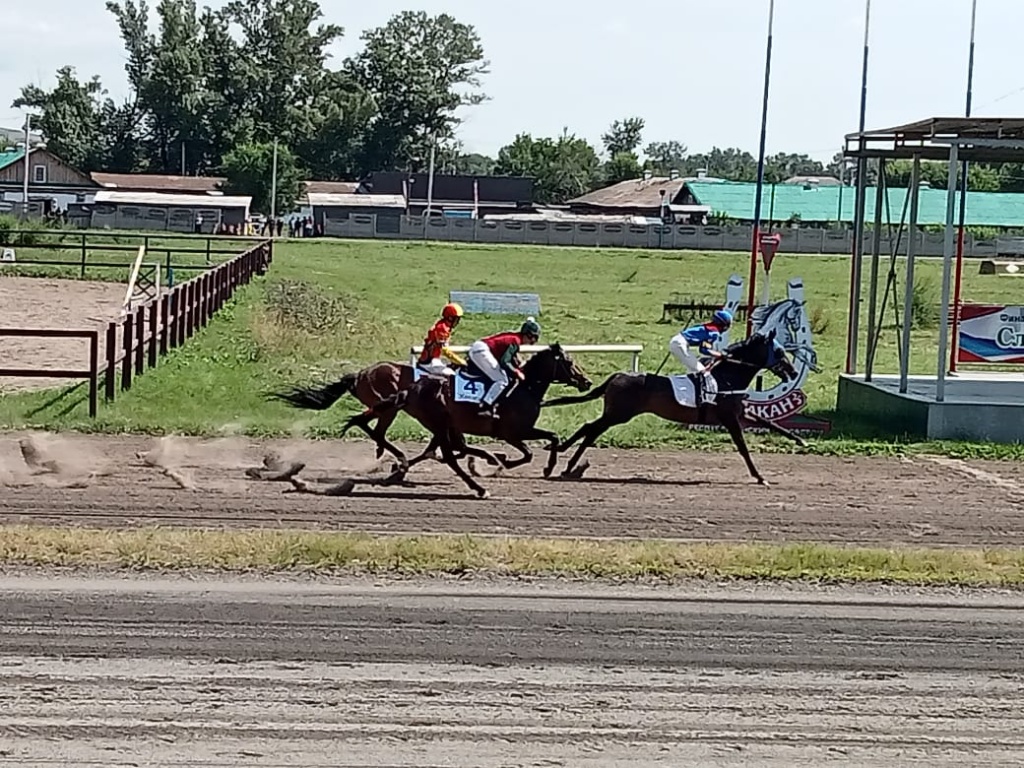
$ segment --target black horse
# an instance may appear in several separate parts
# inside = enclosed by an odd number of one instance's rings
[[[743,435],[744,401],[754,377],[762,370],[769,370],[784,381],[795,379],[797,373],[784,349],[775,339],[775,330],[766,335],[755,334],[745,340],[730,345],[719,360],[712,365],[711,372],[718,386],[718,393],[714,404],[698,404],[693,407],[682,406],[676,399],[670,378],[654,374],[618,372],[586,395],[559,398],[542,403],[542,407],[576,404],[604,398],[604,410],[599,418],[584,425],[553,452],[544,472],[546,478],[550,475],[557,461],[557,456],[582,438],[582,442],[561,476],[579,479],[590,464],[576,466],[584,452],[608,429],[628,422],[645,412],[680,424],[718,423],[726,429],[744,460],[751,475],[761,484],[767,484],[754,465]],[[753,417],[754,421],[799,443],[804,442],[791,432],[765,419]],[[695,392],[699,391],[696,378],[692,377]]]

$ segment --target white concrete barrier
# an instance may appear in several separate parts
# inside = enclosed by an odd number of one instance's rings
[[[638,344],[610,345],[568,345],[562,344],[562,349],[569,354],[582,353],[613,354],[631,354],[631,369],[634,373],[639,371],[639,359],[644,347]],[[528,354],[536,353],[548,348],[548,345],[526,345],[521,348],[521,352]],[[422,345],[412,346],[410,352],[410,362],[414,365],[423,347]],[[469,346],[453,346],[448,347],[454,352],[463,354],[469,351]]]

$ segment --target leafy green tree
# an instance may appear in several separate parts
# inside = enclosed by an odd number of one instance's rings
[[[451,139],[460,121],[456,114],[459,108],[479,104],[486,98],[480,90],[481,78],[489,69],[478,34],[472,26],[460,23],[447,13],[431,17],[425,12],[406,11],[391,18],[384,26],[366,31],[362,36],[365,48],[345,63],[354,80],[375,100],[378,112],[368,129],[362,163],[367,170],[387,168],[416,171],[426,170],[431,143]]]
[[[970,164],[968,174],[968,191],[1000,192],[1001,182],[999,171],[987,164]],[[948,166],[946,162],[925,160],[921,162],[920,175],[921,182],[935,188],[944,189],[948,186]],[[909,186],[912,172],[912,160],[894,160],[886,163],[886,181],[892,188],[905,188]],[[960,184],[961,172],[958,171],[956,183]]]
[[[825,174],[825,166],[820,162],[815,160],[804,154],[778,153],[766,158],[765,165],[765,183],[780,183],[795,176],[821,176]]]
[[[97,76],[86,82],[79,81],[72,66],[58,69],[56,86],[50,92],[33,85],[23,87],[21,95],[12,103],[14,108],[30,108],[38,113],[33,126],[40,130],[49,143],[49,149],[75,167],[86,172],[103,168],[105,159],[105,125],[108,113],[114,111],[111,104],[108,108],[102,98],[105,93]]]
[[[687,147],[679,141],[672,140],[665,142],[653,142],[647,145],[644,152],[647,158],[645,168],[658,176],[668,176],[672,169],[681,172],[685,169],[687,162]]]
[[[557,204],[581,195],[595,188],[602,181],[601,164],[596,151],[588,142],[564,131],[558,139],[544,138],[534,139],[530,134],[519,134],[512,143],[499,150],[495,172],[499,175],[527,176],[535,178],[534,199],[541,204]]]
[[[604,171],[605,180],[609,185],[632,179],[636,179],[642,176],[643,170],[635,153],[626,151],[619,151],[605,164]]]
[[[601,136],[605,149],[611,158],[622,153],[635,153],[641,143],[645,122],[643,118],[637,117],[630,117],[623,120],[614,121],[607,132]]]
[[[241,145],[225,155],[220,171],[226,178],[223,190],[229,194],[251,195],[253,210],[270,214],[273,183],[273,160],[274,148],[272,143],[251,143]],[[276,214],[284,214],[295,209],[295,204],[302,192],[302,177],[296,158],[286,146],[278,145],[276,189]]]

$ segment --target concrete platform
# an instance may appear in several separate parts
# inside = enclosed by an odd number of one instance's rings
[[[936,376],[910,376],[906,393],[899,393],[899,375],[875,374],[870,382],[865,382],[863,375],[840,375],[837,403],[837,413],[867,422],[894,436],[905,434],[922,438],[1016,443],[1024,441],[1024,372],[993,373],[971,371],[947,376],[944,402],[935,402]]]

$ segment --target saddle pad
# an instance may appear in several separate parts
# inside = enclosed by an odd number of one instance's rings
[[[480,403],[490,383],[487,380],[480,378],[466,376],[463,372],[459,371],[453,378],[454,394],[454,398],[456,402]]]
[[[694,383],[688,374],[675,374],[669,376],[672,386],[674,396],[677,402],[683,407],[690,408],[694,408],[696,405],[695,401],[696,395]]]

